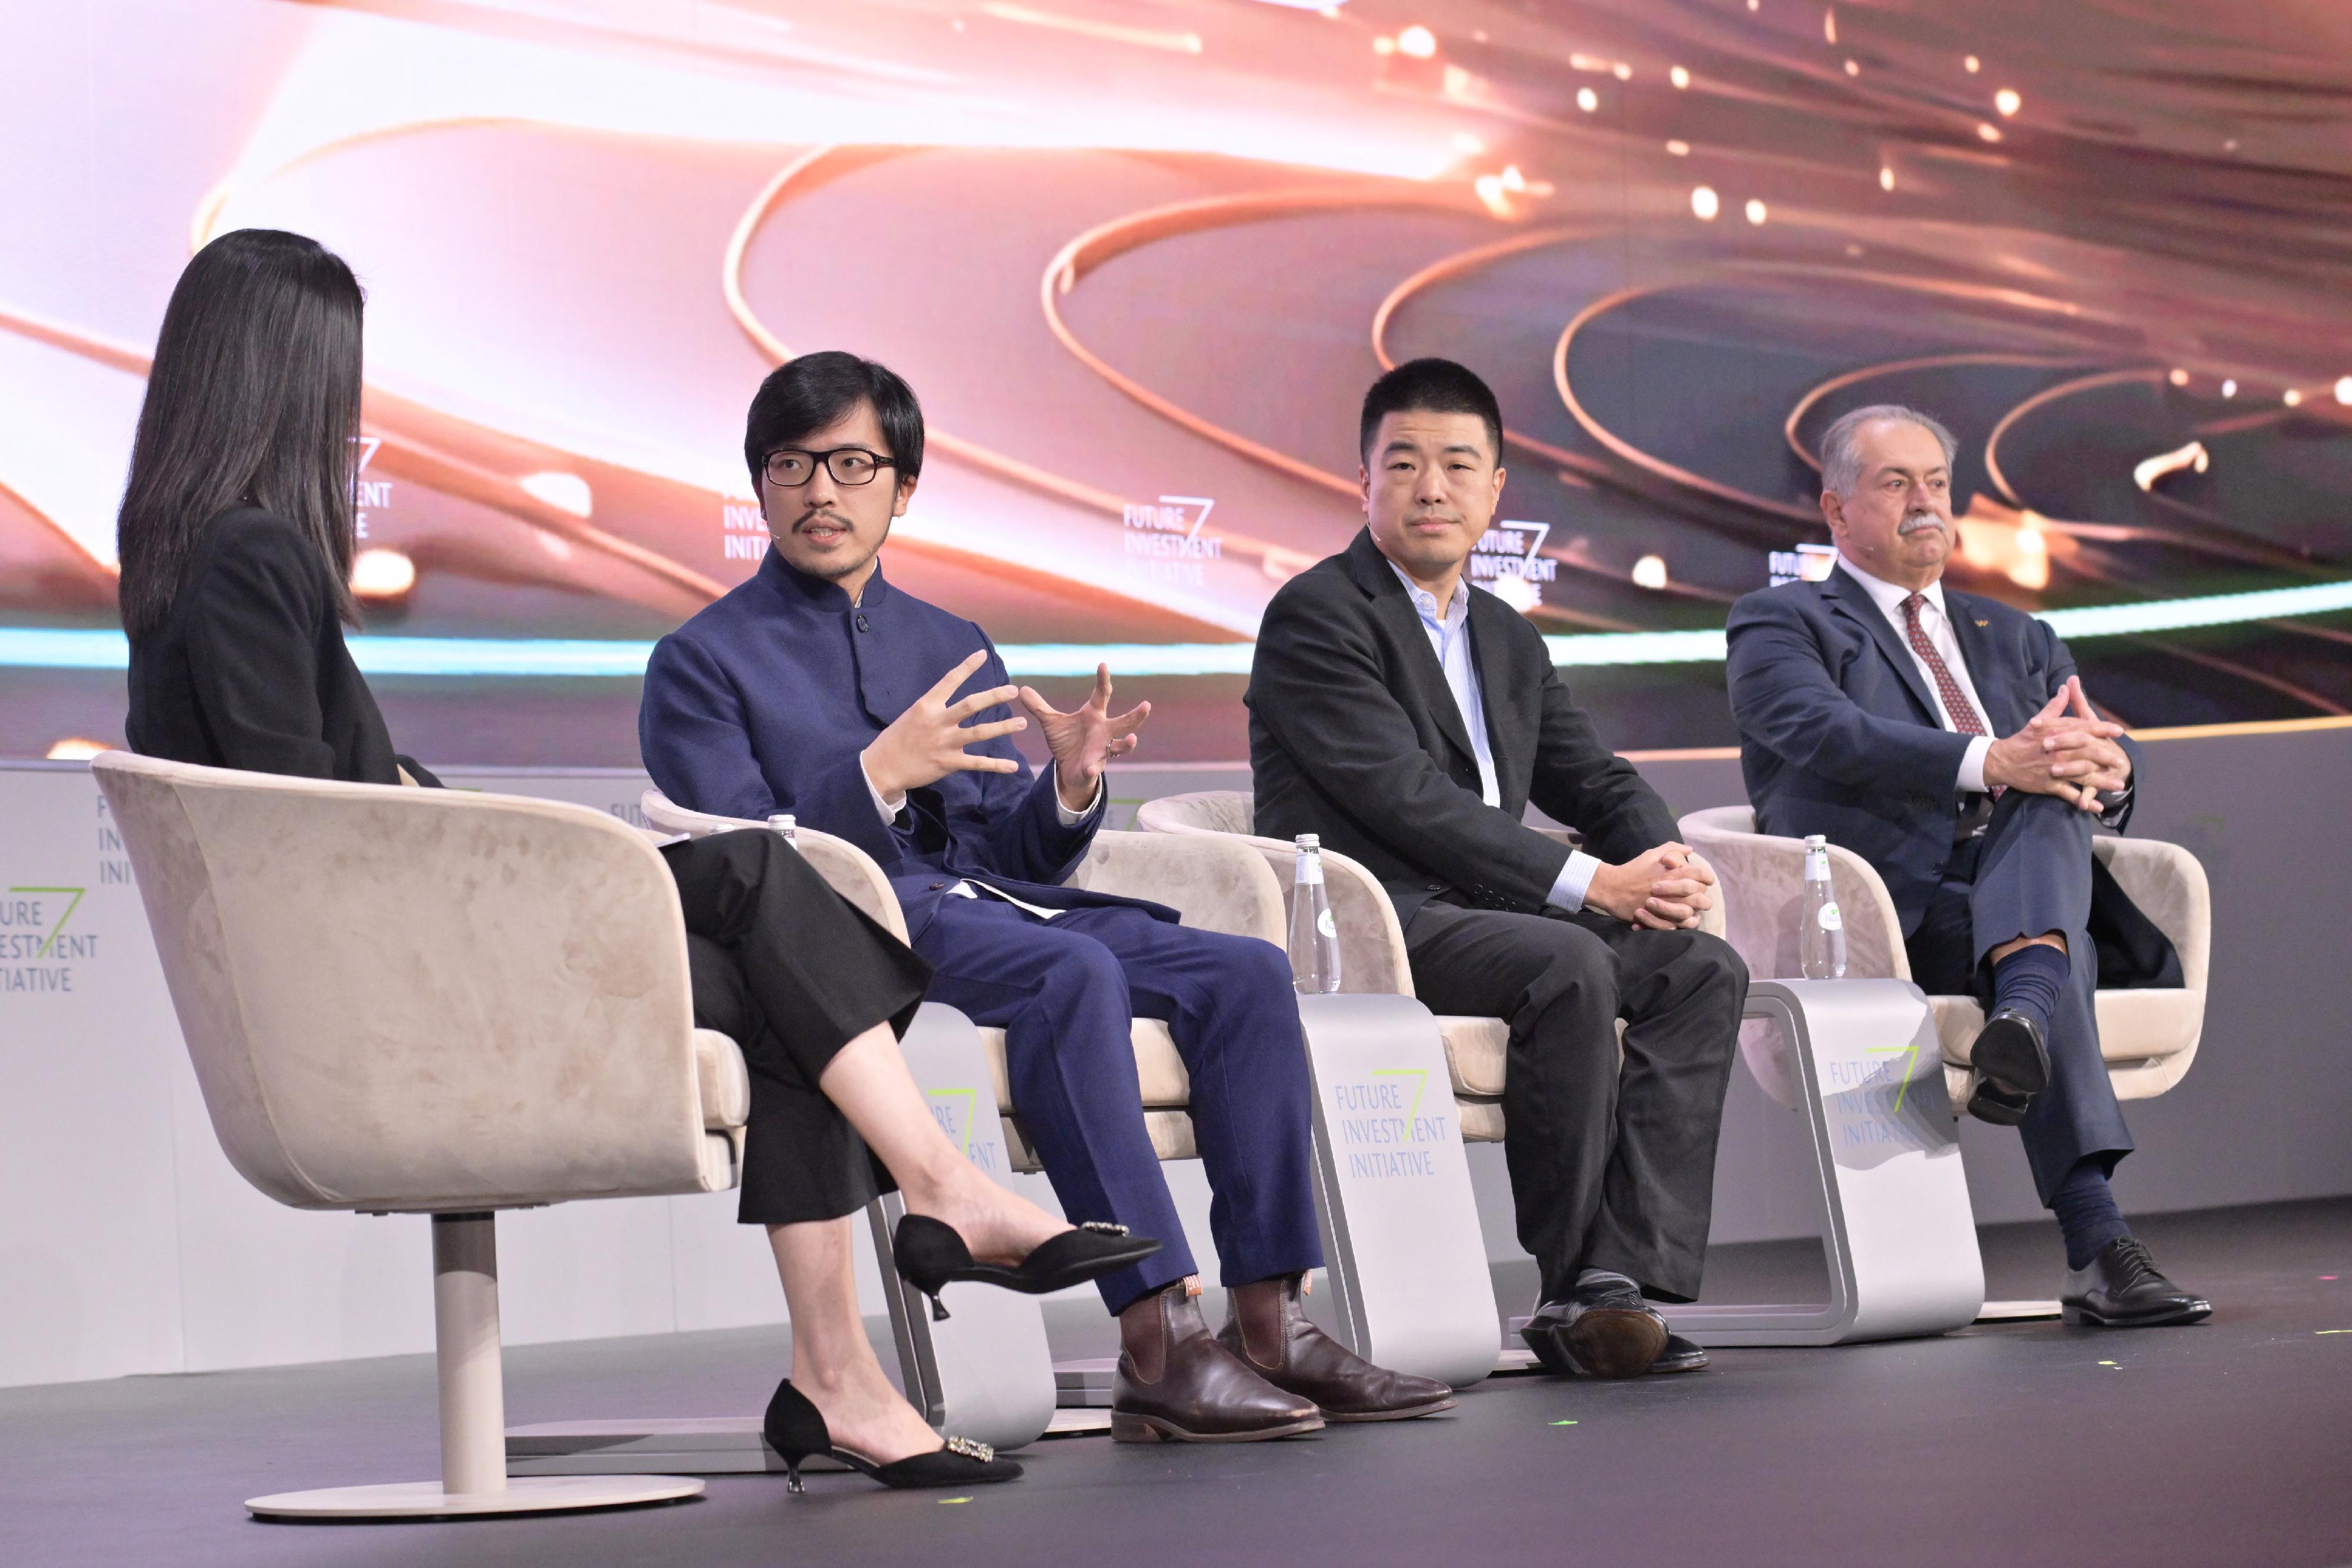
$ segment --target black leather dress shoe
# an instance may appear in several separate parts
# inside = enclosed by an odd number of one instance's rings
[[[1710,1364],[1706,1350],[1687,1338],[1671,1333],[1667,1334],[1664,1348],[1646,1370],[1651,1375],[1666,1375],[1704,1370]]]
[[[1620,1285],[1573,1291],[1566,1301],[1543,1303],[1519,1332],[1544,1368],[1559,1375],[1621,1378],[1637,1377],[1650,1369],[1669,1340],[1664,1320],[1647,1304],[1637,1290]]]
[[[2062,1320],[2078,1326],[2137,1327],[2194,1323],[2210,1315],[2211,1302],[2184,1291],[2158,1271],[2145,1244],[2127,1235],[2105,1245],[2085,1270],[2068,1270],[2061,1288]]]
[[[2050,1063],[2042,1029],[2032,1018],[2013,1009],[1997,1009],[1976,1038],[1969,1057],[1979,1082],[1968,1104],[1969,1113],[1990,1124],[2014,1126],[2022,1121],[2034,1096],[2047,1087],[2050,1080]]]

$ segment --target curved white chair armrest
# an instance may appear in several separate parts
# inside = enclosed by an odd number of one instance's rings
[[[1129,831],[1098,831],[1087,856],[1067,879],[1067,885],[1092,892],[1146,900],[1176,908],[1188,926],[1227,934],[1259,937],[1280,946],[1286,941],[1283,890],[1263,859],[1245,845],[1213,835],[1181,836]]]
[[[873,859],[851,841],[803,827],[796,830],[794,842],[800,852],[835,892],[903,942],[908,938],[904,915],[886,874]],[[647,789],[641,798],[641,810],[649,823],[667,832],[687,832],[698,837],[745,829],[765,829],[764,822],[689,811],[670,802],[658,790]]]
[[[1717,873],[1724,935],[1757,979],[1792,977],[1801,975],[1799,943],[1803,891],[1803,845],[1801,840],[1755,833],[1752,810],[1739,806],[1688,813],[1677,823],[1684,839]],[[1848,978],[1910,978],[1908,961],[1893,901],[1876,870],[1851,850],[1829,845],[1832,879],[1847,937]]]
[[[2169,842],[2101,835],[2093,840],[2093,850],[2133,904],[2172,941],[2181,959],[2185,988],[2202,992],[2207,988],[2210,968],[2211,921],[2210,884],[2202,866],[2188,850]]]

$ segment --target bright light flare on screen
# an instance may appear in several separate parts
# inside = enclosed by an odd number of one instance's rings
[[[2352,374],[2339,379],[2335,384],[2334,396],[2338,404],[2352,404]]]
[[[1691,145],[1686,141],[1677,138],[1665,142],[1665,149],[1670,155],[1677,157],[1687,157],[1691,152]]]
[[[1833,8],[1825,8],[1823,17],[1823,34],[1825,42],[1834,45],[1839,41]]]
[[[1661,555],[1648,554],[1637,560],[1632,570],[1631,580],[1634,585],[1651,591],[1663,591],[1668,586],[1669,577],[1666,564]]]
[[[1998,90],[1994,96],[1994,103],[1999,113],[2005,118],[2014,117],[2021,108],[2021,95],[2013,89],[2004,88]]]
[[[1720,210],[1720,197],[1711,186],[1701,184],[1692,190],[1690,197],[1691,209],[1695,215],[1703,221],[1714,221]]]
[[[990,3],[981,6],[982,13],[999,20],[1075,34],[1097,39],[1192,55],[1202,53],[1202,40],[1197,33],[1154,30],[1040,11],[1018,5]]]
[[[1972,55],[1965,56],[1963,62],[1965,70],[1971,75],[1978,74],[1981,69],[1981,62],[1979,57]]]
[[[1597,92],[1589,86],[1579,89],[1576,98],[1577,106],[1583,111],[1588,113],[1596,112],[1601,103]]]
[[[2225,399],[2234,399],[2238,390],[2238,384],[2234,379],[2225,379],[2221,384],[2221,396]]]
[[[528,495],[568,515],[585,519],[593,516],[593,501],[592,490],[585,479],[568,472],[550,471],[531,474],[521,477],[517,483]]]
[[[1769,210],[1766,204],[1759,199],[1751,198],[1745,204],[1744,214],[1748,222],[1753,225],[1762,225],[1769,218]]]
[[[418,578],[414,560],[398,550],[378,548],[361,551],[353,562],[351,585],[353,594],[366,600],[389,600],[403,597],[413,590]]]
[[[1687,89],[1691,84],[1691,73],[1682,65],[1675,65],[1670,68],[1669,78],[1673,86],[1678,89]]]
[[[1433,58],[1437,52],[1438,43],[1434,34],[1426,26],[1413,25],[1404,28],[1395,37],[1398,51],[1412,58],[1423,59]]]
[[[2170,384],[2177,388],[2187,386],[2190,379],[2189,371],[2184,368],[2175,367],[2168,372],[2168,379]]]
[[[88,760],[110,748],[105,743],[83,737],[75,737],[59,739],[49,747],[46,754],[47,760]]]
[[[2283,401],[2285,406],[2291,408],[2298,407],[2303,400],[2303,393],[2300,389],[2289,388],[2283,394]]]
[[[1977,132],[1980,139],[1990,143],[1997,143],[2002,141],[2002,133],[1999,128],[1988,122],[1980,122],[1977,128]]]
[[[2151,491],[2159,480],[2172,474],[2187,470],[2203,474],[2210,467],[2210,455],[2200,442],[2193,440],[2182,447],[2145,459],[2133,467],[2133,480],[2143,492]]]
[[[1895,190],[1896,182],[1895,172],[1891,165],[1883,165],[1879,172],[1878,182],[1882,191],[1890,193]]]

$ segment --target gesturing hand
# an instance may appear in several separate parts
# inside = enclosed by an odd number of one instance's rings
[[[866,772],[875,789],[889,800],[938,780],[950,771],[966,770],[1013,773],[1020,766],[1014,759],[969,754],[965,747],[1024,729],[1028,721],[1018,716],[969,727],[963,721],[986,709],[1011,700],[1016,690],[1010,685],[989,689],[950,704],[950,695],[986,661],[985,650],[971,653],[882,731],[862,754]]]
[[[2098,811],[2100,790],[2117,791],[2127,786],[2130,768],[2128,756],[2116,742],[2124,727],[2097,717],[2077,677],[2070,676],[2066,685],[2018,733],[1993,742],[1986,753],[1984,772],[1987,784],[2057,796],[2084,810]]]
[[[1125,714],[1113,716],[1108,712],[1112,685],[1107,664],[1097,665],[1096,683],[1088,699],[1076,709],[1066,713],[1051,707],[1033,687],[1022,686],[1018,694],[1024,707],[1037,720],[1056,765],[1056,790],[1065,808],[1072,811],[1084,810],[1095,798],[1103,765],[1108,759],[1130,753],[1139,743],[1134,732],[1149,716],[1151,705],[1143,702]]]
[[[1668,841],[1619,865],[1604,864],[1595,873],[1586,893],[1585,904],[1635,925],[1660,930],[1696,928],[1703,911],[1713,906],[1714,873],[1684,844]]]

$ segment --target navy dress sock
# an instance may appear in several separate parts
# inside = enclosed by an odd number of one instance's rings
[[[2106,1173],[2095,1156],[2077,1161],[2053,1194],[2049,1204],[2063,1230],[2069,1270],[2087,1268],[2100,1250],[2112,1241],[2130,1235],[2129,1228],[2115,1201]]]
[[[2047,1039],[2055,1009],[2071,970],[2068,954],[2039,943],[2027,945],[1994,963],[1992,1009],[2012,1009],[2032,1019]]]

